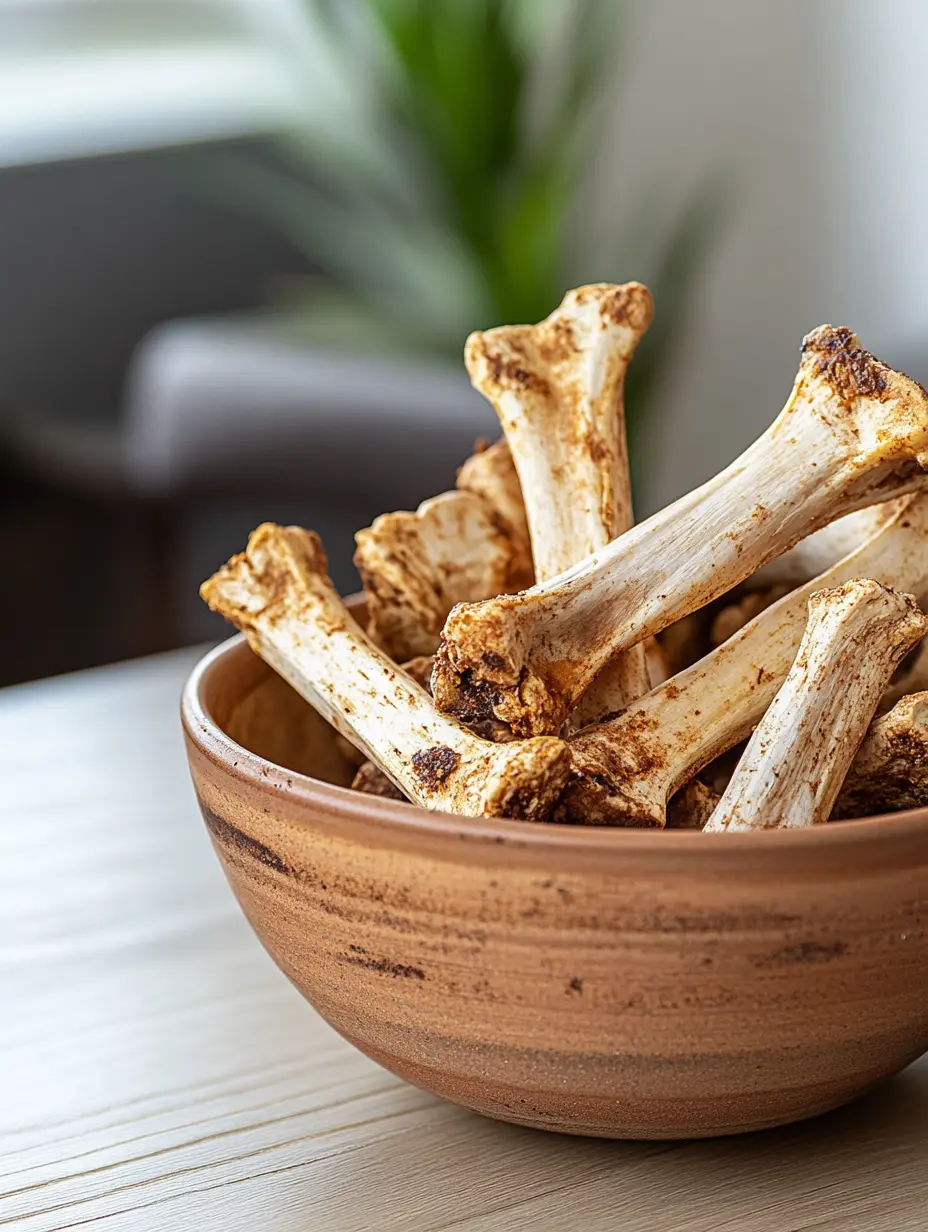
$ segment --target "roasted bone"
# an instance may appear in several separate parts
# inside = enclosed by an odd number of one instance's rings
[[[660,646],[667,665],[667,677],[672,676],[682,671],[697,661],[712,649],[710,634],[713,617],[712,608],[704,608],[694,612],[670,625],[655,640]]]
[[[656,638],[650,638],[644,643],[646,664],[648,672],[648,679],[650,688],[655,688],[666,681],[673,674],[668,656],[663,647]]]
[[[721,609],[713,619],[710,631],[710,640],[713,647],[719,646],[746,625],[748,622],[789,592],[790,586],[783,584],[778,584],[767,589],[750,591],[731,604]]]
[[[922,388],[865,352],[849,330],[822,326],[807,337],[793,392],[782,413],[758,441],[716,478],[631,530],[569,571],[522,594],[456,606],[446,623],[432,688],[440,708],[467,718],[490,708],[521,735],[557,730],[607,660],[729,589],[810,532],[846,513],[923,487],[928,481],[921,467],[928,466],[928,396]]]
[[[317,535],[299,528],[264,524],[251,534],[246,552],[235,557],[200,588],[205,601],[243,631],[253,649],[344,735],[376,762],[408,797],[423,807],[473,815],[544,818],[568,773],[569,755],[565,743],[552,737],[498,745],[479,738],[457,723],[436,711],[427,693],[382,653],[362,631],[345,608],[327,576],[325,556]]]
[[[870,579],[855,579],[836,589],[818,591],[809,598],[809,621],[792,669],[755,731],[719,803],[705,827],[705,832],[804,827],[827,821],[851,763],[865,735],[880,698],[894,670],[911,647],[928,632],[928,621],[912,596],[899,594]]]
[[[624,285],[596,284],[569,291],[556,311],[538,325],[506,326],[472,334],[465,347],[465,362],[473,384],[491,402],[501,422],[521,482],[537,579],[544,583],[606,545],[633,524],[625,428],[623,392],[626,369],[654,314],[650,292],[638,282]],[[632,647],[615,657],[601,672],[582,703],[583,718],[590,722],[618,709],[649,690],[643,647]]]
[[[713,788],[696,777],[678,791],[668,802],[666,825],[668,829],[703,829],[719,802],[720,796]]]
[[[408,798],[378,766],[372,760],[365,760],[358,768],[351,784],[352,789],[363,793],[389,799],[408,802]]]
[[[832,815],[834,820],[874,815],[928,805],[928,691],[901,698],[890,712],[874,719],[839,793]]]
[[[501,442],[473,456],[461,469],[457,490],[443,493],[422,503],[415,512],[386,513],[357,533],[355,561],[366,592],[370,636],[397,661],[434,653],[438,645],[442,626],[454,603],[486,598],[531,583],[529,546],[516,475],[506,445]]]
[[[358,768],[352,783],[352,788],[362,792],[405,801],[405,796],[384,772],[373,761],[365,760],[361,753],[361,760],[357,762]],[[434,658],[430,656],[422,656],[403,664],[403,671],[430,695],[430,681]],[[470,726],[470,730],[482,738],[496,742],[501,742],[514,739],[510,729],[494,718]],[[345,741],[349,749],[353,749],[349,742]]]
[[[478,443],[473,454],[458,471],[456,486],[458,490],[472,493],[481,497],[490,508],[497,523],[506,534],[510,542],[511,556],[507,573],[505,590],[514,591],[524,589],[532,585],[535,579],[527,519],[518,475],[508,445],[504,439],[492,444]]]
[[[880,711],[889,711],[898,702],[909,695],[928,691],[928,641],[923,641],[910,655],[897,672],[895,677],[881,699]]]
[[[867,507],[835,520],[799,542],[787,552],[771,561],[744,581],[744,587],[751,591],[762,590],[781,585],[792,587],[803,584],[824,572],[869,539],[893,515],[894,507],[891,501]]]
[[[806,624],[808,599],[815,590],[839,585],[858,576],[875,577],[886,585],[928,596],[928,494],[899,500],[895,515],[869,542],[825,574],[768,608],[721,646],[610,721],[581,731],[570,740],[574,771],[557,811],[564,820],[599,824],[657,826],[665,824],[667,799],[705,766],[750,734],[790,669]]]

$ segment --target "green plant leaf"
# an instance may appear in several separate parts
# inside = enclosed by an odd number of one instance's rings
[[[344,201],[327,195],[309,181],[298,181],[283,170],[228,153],[214,156],[202,169],[201,191],[271,224],[359,303],[381,312],[392,323],[403,322],[418,334],[423,351],[453,352],[459,355],[471,323],[488,312],[480,275],[466,246],[452,233],[418,218],[413,225],[374,210],[363,200]]]
[[[312,329],[368,345],[402,346],[457,359],[468,331],[501,323],[538,321],[553,309],[566,288],[579,282],[575,216],[577,189],[595,152],[606,100],[615,99],[630,8],[616,0],[305,0],[305,47],[331,50],[330,82],[337,106],[312,107],[312,80],[306,80],[306,117],[281,139],[277,163],[231,156],[209,162],[206,189],[234,208],[261,216],[290,240],[331,281],[328,295],[316,287],[304,300]],[[627,376],[627,414],[632,441],[664,373],[700,268],[716,231],[717,199],[698,193],[667,231],[651,281],[657,316]],[[601,255],[592,277],[605,278],[628,262]]]

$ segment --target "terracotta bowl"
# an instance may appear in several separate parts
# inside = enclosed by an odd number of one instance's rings
[[[623,1138],[683,1138],[737,1133],[795,1121],[841,1105],[928,1050],[928,810],[793,832],[734,834],[609,830],[459,818],[347,791],[352,772],[326,724],[236,638],[206,656],[188,682],[182,706],[191,769],[204,819],[235,895],[266,949],[299,990],[337,1031],[379,1063],[421,1087],[486,1115],[549,1130]]]

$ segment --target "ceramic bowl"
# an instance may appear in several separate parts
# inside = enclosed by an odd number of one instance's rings
[[[236,637],[205,657],[185,687],[183,714],[191,770],[202,812],[232,889],[262,943],[309,1002],[342,1036],[385,1067],[431,1092],[489,1116],[549,1130],[623,1138],[684,1138],[738,1133],[795,1121],[841,1105],[928,1050],[928,810],[796,831],[720,834],[602,829],[460,818],[349,791],[352,772],[328,726]]]

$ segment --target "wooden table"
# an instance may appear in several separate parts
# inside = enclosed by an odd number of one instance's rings
[[[856,1105],[803,1126],[743,1138],[687,1144],[610,1143],[545,1135],[481,1119],[409,1087],[341,1042],[276,970],[241,917],[206,840],[187,777],[176,713],[179,690],[195,654],[183,653],[0,692],[0,1230],[34,1231],[88,1226],[116,1229],[256,1229],[285,1232],[378,1229],[535,1229],[730,1232],[923,1232],[928,1225],[928,1062],[921,1062]]]

